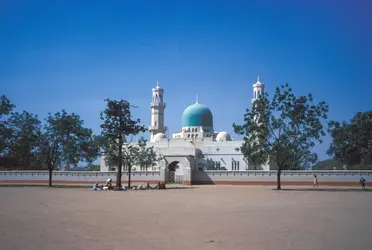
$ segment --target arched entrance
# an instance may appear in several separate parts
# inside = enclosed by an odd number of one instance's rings
[[[179,162],[178,161],[174,161],[170,163],[167,168],[167,184],[172,184],[176,183],[176,170],[179,166],[178,167]]]

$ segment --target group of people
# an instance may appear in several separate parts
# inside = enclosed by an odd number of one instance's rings
[[[359,181],[360,186],[361,184],[362,190],[364,190],[366,189],[366,181],[364,177],[362,175]],[[318,178],[316,174],[314,174],[313,185],[314,189],[315,187],[317,188],[319,184],[318,182]]]
[[[164,182],[158,182],[156,186],[154,187],[151,186],[150,183],[147,183],[146,186],[141,185],[137,186],[136,185],[132,186],[123,186],[118,189],[123,190],[141,190],[160,189],[166,189],[166,186]],[[94,191],[107,190],[114,190],[114,188],[112,185],[112,179],[108,179],[105,184],[106,185],[99,185],[99,183],[97,182],[93,185],[93,189]]]

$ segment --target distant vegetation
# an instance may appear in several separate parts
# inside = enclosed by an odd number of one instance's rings
[[[329,159],[327,160],[319,161],[318,163],[313,166],[312,165],[312,170],[372,170],[371,165],[361,164],[346,165],[341,162],[341,161],[333,159]]]

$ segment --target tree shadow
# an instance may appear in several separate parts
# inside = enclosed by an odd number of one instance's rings
[[[372,192],[372,189],[367,189],[363,190],[360,188],[285,188],[280,190],[274,189],[272,190],[279,191],[290,191],[311,192]]]
[[[199,187],[195,186],[177,186],[175,187],[171,186],[167,186],[165,190],[169,189],[168,190],[183,189],[195,189]]]
[[[47,183],[43,184],[0,184],[0,188],[3,187],[16,187],[20,188],[35,187],[43,187],[54,188],[79,187],[85,188],[88,186],[80,185],[72,185],[74,184],[66,185],[60,185],[56,184],[49,187]]]

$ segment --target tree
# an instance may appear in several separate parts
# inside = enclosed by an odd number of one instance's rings
[[[21,112],[23,113],[17,113],[19,112],[12,113],[7,121],[7,125],[11,133],[11,137],[7,140],[7,144],[6,157],[9,158],[14,159],[15,165],[28,168],[36,166],[36,156],[35,151],[37,147],[38,140],[38,136],[40,133],[41,123],[36,115],[31,114],[26,111]]]
[[[149,147],[147,147],[147,142],[142,136],[141,138],[138,142],[138,150],[135,155],[135,164],[139,166],[140,166],[141,170],[145,169],[146,170],[150,167],[151,167],[155,166],[156,162],[158,159],[155,151],[153,146]]]
[[[89,163],[96,159],[99,153],[99,148],[92,133],[92,130],[83,127],[83,122],[78,115],[74,113],[68,114],[66,111],[62,110],[62,112],[58,112],[53,115],[50,114],[45,120],[45,125],[39,135],[38,146],[38,156],[44,167],[48,168],[49,174],[49,181],[48,185],[52,187],[52,171],[57,168],[64,166],[68,167],[71,165],[76,166],[81,161],[86,161]]]
[[[121,187],[122,169],[123,165],[127,168],[129,173],[128,186],[130,186],[131,168],[134,163],[134,155],[136,154],[137,148],[132,146],[131,142],[126,142],[126,138],[137,134],[146,130],[144,126],[139,123],[141,123],[140,119],[133,120],[131,113],[131,106],[129,102],[125,100],[118,101],[114,100],[106,99],[107,105],[106,109],[101,114],[101,120],[103,120],[101,135],[103,140],[102,146],[106,161],[109,166],[117,166],[117,171],[116,186]]]
[[[0,154],[3,154],[6,149],[7,141],[12,135],[12,131],[7,124],[7,120],[4,120],[5,117],[10,114],[10,113],[15,107],[15,105],[11,103],[11,101],[4,95],[3,94],[0,98]]]
[[[15,107],[15,105],[11,103],[11,101],[4,95],[3,94],[0,98],[0,117],[1,119],[3,115],[8,115]]]
[[[331,135],[333,140],[327,153],[344,164],[351,165],[361,165],[358,167],[372,169],[372,111],[368,111],[366,112],[359,112],[354,115],[350,123],[333,121],[329,121],[329,132]]]
[[[271,101],[266,93],[262,95],[252,103],[252,110],[247,109],[244,115],[244,125],[239,125],[233,124],[234,130],[237,133],[244,136],[244,142],[241,148],[242,153],[248,161],[261,165],[269,161],[274,162],[277,168],[277,189],[281,189],[281,183],[280,179],[282,170],[291,169],[297,169],[306,162],[315,162],[318,154],[310,152],[316,141],[322,143],[322,138],[325,134],[322,123],[322,120],[327,118],[328,106],[324,101],[314,104],[312,95],[296,97],[293,93],[291,88],[286,84],[276,88],[276,91]]]

